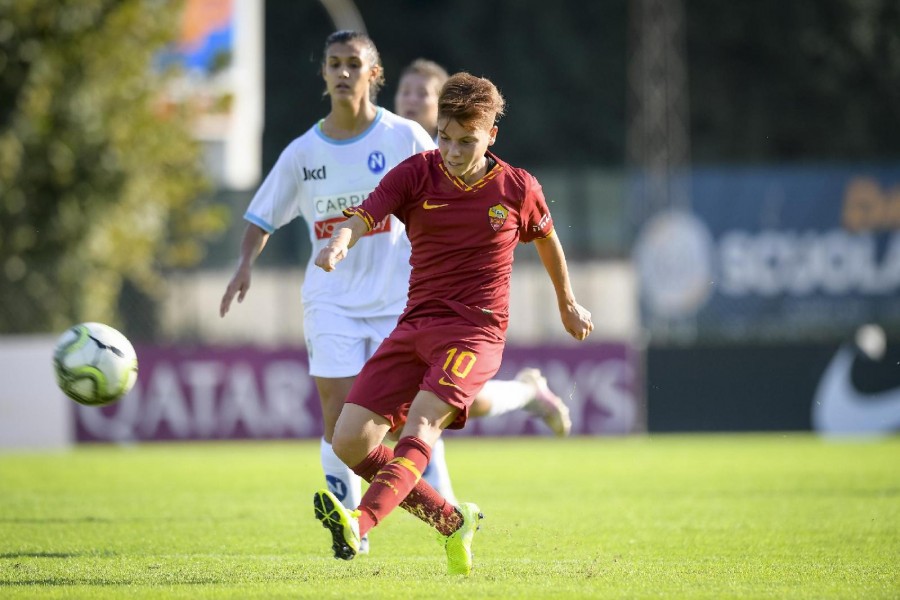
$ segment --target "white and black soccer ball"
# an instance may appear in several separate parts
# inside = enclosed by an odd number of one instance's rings
[[[58,386],[70,398],[81,404],[92,406],[102,406],[120,399],[134,386],[137,376],[137,358],[133,346],[123,334],[108,325],[94,322],[86,322],[71,327],[58,338],[53,359]]]

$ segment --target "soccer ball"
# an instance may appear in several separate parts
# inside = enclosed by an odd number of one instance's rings
[[[134,386],[137,376],[137,359],[133,346],[124,335],[112,327],[97,322],[88,322],[73,326],[61,335],[56,342],[53,360],[58,387],[69,397],[79,403],[91,406],[101,406],[114,402],[126,394]]]

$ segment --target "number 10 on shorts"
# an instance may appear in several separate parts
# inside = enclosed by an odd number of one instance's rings
[[[456,376],[463,379],[469,374],[477,359],[476,355],[470,351],[464,351],[460,352],[458,348],[454,347],[447,350],[447,358],[443,366],[445,373],[448,369]]]

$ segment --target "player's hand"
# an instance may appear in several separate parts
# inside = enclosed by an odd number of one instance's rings
[[[227,313],[236,294],[237,294],[237,300],[240,304],[246,295],[250,287],[251,277],[251,267],[241,264],[227,286],[220,303],[220,317],[224,317]]]
[[[584,340],[593,330],[593,324],[591,318],[591,313],[575,301],[571,304],[561,307],[561,318],[566,331],[577,340]]]
[[[339,244],[333,240],[321,250],[316,257],[315,264],[327,272],[333,271],[336,265],[347,256],[347,247]]]

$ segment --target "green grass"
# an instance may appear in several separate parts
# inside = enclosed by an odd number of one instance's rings
[[[150,445],[131,447],[89,446],[58,454],[0,454],[0,598],[166,597],[207,598],[578,598],[898,598],[900,589],[900,439],[830,442],[803,435],[763,436],[662,436],[615,439],[451,439],[447,446],[458,497],[478,502],[487,517],[476,539],[476,573],[468,579],[446,576],[443,552],[426,526],[398,509],[372,534],[372,554],[347,563],[330,558],[330,537],[312,517],[311,497],[320,483],[317,442]]]

